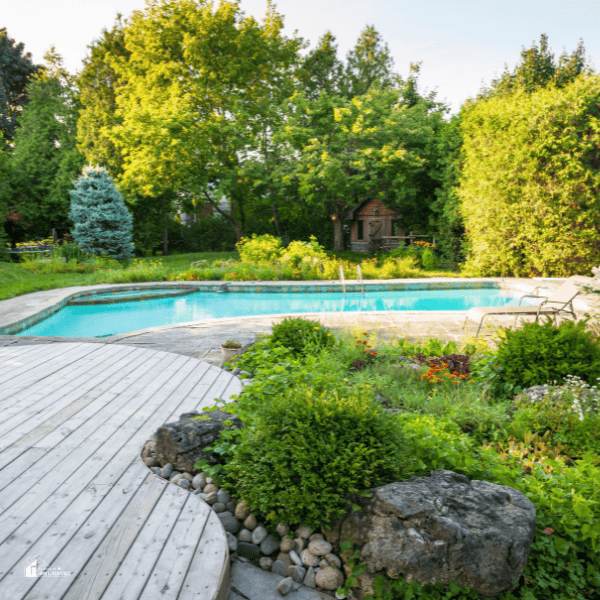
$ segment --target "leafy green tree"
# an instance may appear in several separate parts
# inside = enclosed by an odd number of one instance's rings
[[[84,66],[77,76],[78,99],[83,106],[78,122],[77,137],[77,147],[88,161],[103,165],[119,187],[119,180],[124,174],[124,157],[106,133],[122,123],[124,118],[117,116],[117,88],[127,85],[127,81],[119,79],[115,71],[109,64],[111,58],[128,62],[131,52],[125,47],[125,29],[121,14],[117,14],[117,22],[111,30],[102,29],[102,37],[88,46],[92,54],[84,59]],[[168,254],[168,238],[165,215],[171,215],[175,209],[174,204],[175,194],[171,192],[158,197],[136,193],[122,194],[134,218],[133,234],[136,253],[143,256],[149,250],[155,251],[162,241],[164,255]]]
[[[347,65],[339,75],[337,86],[340,95],[349,100],[355,97],[364,95],[374,86],[386,89],[394,88],[399,82],[398,76],[392,72],[394,62],[391,56],[387,45],[373,26],[367,26],[360,35],[355,46],[347,55]]]
[[[489,88],[483,87],[476,100],[509,95],[519,90],[531,93],[548,86],[552,83],[561,88],[573,82],[579,74],[585,72],[592,74],[593,70],[585,60],[585,50],[581,39],[577,49],[569,56],[564,52],[561,56],[557,65],[554,60],[554,56],[548,49],[547,34],[541,34],[539,49],[535,44],[528,50],[523,49],[521,53],[522,62],[516,66],[514,72],[510,73],[506,64],[504,72],[500,78],[493,79]]]
[[[96,168],[90,166],[84,167],[82,176],[74,183],[76,189],[70,191],[71,201],[69,217],[74,223],[72,234],[74,240],[84,252],[96,255],[104,255],[121,260],[127,259],[133,256],[134,249],[131,232],[133,220],[122,197],[104,167]]]
[[[333,45],[336,38],[328,30],[318,42],[317,47],[312,50],[301,60],[301,65],[295,70],[295,78],[298,83],[298,89],[301,89],[308,100],[316,100],[322,91],[330,95],[334,95],[339,92],[339,80],[343,73],[343,63],[337,59],[337,46]]]
[[[0,261],[9,261],[9,255],[7,251],[7,244],[10,242],[5,227],[6,216],[8,211],[6,204],[0,203]],[[8,153],[0,149],[0,180],[3,180],[8,167]],[[0,131],[0,144],[1,144],[3,137],[2,131]]]
[[[493,98],[472,107],[462,122],[465,162],[458,191],[469,245],[469,257],[463,269],[471,276],[562,277],[588,273],[600,260],[600,169],[600,135],[597,128],[600,76],[582,74],[561,89],[553,84],[529,95],[523,90],[509,96]]]
[[[424,101],[410,108],[400,105],[398,90],[373,89],[367,94],[347,101],[322,93],[317,101],[311,102],[298,93],[290,100],[289,123],[276,135],[289,143],[292,152],[301,154],[295,174],[299,181],[300,192],[317,211],[324,206],[333,222],[335,251],[343,250],[342,218],[345,211],[364,198],[378,197],[387,205],[399,211],[407,225],[423,222],[427,212],[416,182],[417,176],[424,170],[430,158],[431,142],[442,116],[440,111],[431,111]],[[310,130],[305,125],[305,115],[310,115],[313,125]]]
[[[3,151],[8,151],[19,123],[19,110],[24,108],[29,100],[26,87],[32,76],[44,68],[40,65],[33,65],[30,52],[23,55],[24,43],[15,44],[15,40],[8,36],[6,28],[0,28],[0,131],[3,135]]]
[[[121,192],[136,192],[157,197],[167,190],[176,189],[208,202],[232,224],[239,238],[243,233],[241,225],[234,215],[220,209],[217,200],[224,192],[235,202],[244,183],[238,174],[239,160],[237,152],[245,147],[247,140],[263,128],[264,124],[253,125],[290,66],[296,63],[300,40],[281,37],[282,21],[269,1],[267,15],[262,27],[253,20],[240,18],[239,1],[222,2],[215,11],[213,2],[183,0],[178,2],[168,1],[160,5],[152,4],[145,15],[134,11],[131,23],[125,29],[125,44],[132,54],[127,62],[121,59],[109,61],[119,78],[129,83],[118,90],[116,101],[124,123],[112,129],[109,136],[125,157],[124,174],[119,183]],[[218,186],[214,195],[210,193],[210,183]]]
[[[71,186],[71,181],[81,170],[85,160],[75,147],[78,104],[75,100],[69,75],[62,67],[62,59],[52,48],[44,57],[48,64],[30,80],[27,86],[27,93],[30,100],[20,117],[20,125],[15,135],[15,148],[11,154],[5,180],[0,188],[0,202],[22,216],[22,223],[28,223],[27,235],[31,237],[46,237],[52,228],[56,228],[60,235],[70,229],[67,215],[69,208],[68,190]],[[22,230],[20,236],[26,233]]]

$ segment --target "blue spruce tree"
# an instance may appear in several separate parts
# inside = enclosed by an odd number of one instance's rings
[[[74,240],[83,251],[96,255],[103,255],[120,260],[125,260],[133,256],[134,250],[131,231],[133,219],[112,179],[103,167],[95,167],[89,166],[84,167],[82,176],[74,182],[75,190],[70,190],[71,206],[68,216],[74,223],[72,234]]]

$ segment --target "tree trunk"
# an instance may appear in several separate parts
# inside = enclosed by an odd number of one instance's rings
[[[203,192],[207,198],[210,204],[224,217],[231,223],[233,227],[236,234],[237,240],[239,242],[243,236],[243,225],[240,224],[230,215],[221,210],[218,206],[212,199],[205,190]]]
[[[337,214],[337,219],[333,220],[334,234],[334,251],[339,252],[344,251],[343,226],[341,218],[339,214]]]
[[[167,217],[166,212],[163,212],[164,223],[163,238],[163,256],[168,256],[168,236],[167,221]]]

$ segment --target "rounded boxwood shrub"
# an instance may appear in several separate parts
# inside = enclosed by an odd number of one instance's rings
[[[322,326],[318,321],[308,320],[299,317],[295,318],[287,317],[280,324],[273,326],[272,335],[270,339],[273,344],[289,348],[297,355],[307,354],[306,353],[310,347],[327,348],[334,345],[335,339],[330,330]]]
[[[242,430],[225,467],[225,485],[235,497],[243,500],[254,510],[272,524],[281,522],[293,527],[304,524],[314,529],[330,525],[332,519],[342,516],[348,501],[346,494],[363,495],[369,488],[406,478],[409,465],[398,423],[373,402],[367,402],[368,389],[318,392],[308,385],[300,385],[273,396],[254,416],[252,426]]]
[[[522,329],[514,330],[507,329],[505,336],[498,345],[495,361],[499,370],[491,392],[497,395],[508,385],[525,389],[535,385],[553,384],[560,385],[566,384],[566,375],[577,376],[590,385],[594,385],[600,374],[600,347],[585,330],[588,318],[579,322],[565,321],[556,328],[549,318],[543,326],[538,323],[526,323]]]

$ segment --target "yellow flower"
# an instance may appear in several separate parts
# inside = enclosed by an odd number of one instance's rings
[[[321,329],[318,327],[314,327],[315,330]]]
[[[330,332],[328,335],[327,333],[327,336],[331,336]]]

